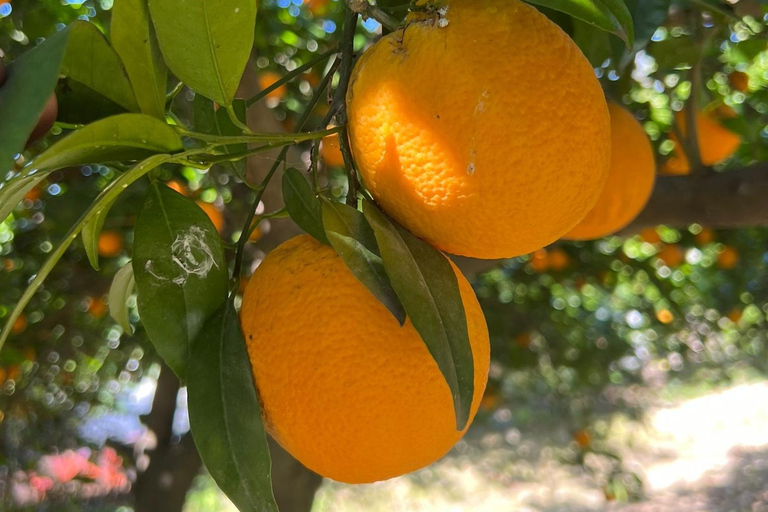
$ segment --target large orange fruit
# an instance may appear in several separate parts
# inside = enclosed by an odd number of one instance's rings
[[[464,434],[456,429],[452,397],[443,376],[409,319],[402,328],[392,314],[354,277],[333,249],[305,235],[287,241],[269,254],[250,279],[242,301],[241,320],[268,431],[289,452],[312,471],[341,482],[364,483],[391,478],[423,467],[442,457]],[[471,419],[475,415],[484,392],[489,368],[489,339],[485,320],[472,288],[454,266],[467,317],[475,374]]]
[[[709,108],[697,114],[697,138],[702,163],[707,166],[712,166],[722,162],[731,157],[741,145],[741,137],[720,124],[723,120],[736,117],[736,112],[728,106],[721,106],[716,108]],[[670,139],[676,143],[675,153],[666,161],[661,173],[667,175],[688,175],[691,171],[690,164],[684,151],[674,134],[670,134]],[[686,125],[686,113],[682,111],[675,114],[676,121],[683,135],[687,134]]]
[[[655,167],[654,154],[649,140],[641,125],[630,112],[611,101],[608,105],[611,118],[611,165],[605,187],[595,205],[581,222],[564,237],[575,240],[592,240],[612,234],[622,229],[640,213],[650,197],[655,179]]]
[[[603,188],[610,161],[610,124],[604,96],[591,66],[572,40],[557,26],[535,9],[517,0],[448,0],[439,11],[412,14],[403,28],[384,37],[364,53],[353,70],[348,97],[350,141],[364,183],[383,208],[409,230],[445,252],[480,258],[502,258],[530,253],[558,239],[576,225],[592,207]]]

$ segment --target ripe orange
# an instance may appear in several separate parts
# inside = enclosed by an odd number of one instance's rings
[[[26,316],[22,313],[14,322],[11,329],[12,333],[17,335],[22,333],[27,329],[28,323]]]
[[[448,0],[439,11],[413,13],[403,28],[384,37],[363,54],[353,70],[348,97],[350,143],[364,183],[385,211],[409,230],[445,252],[479,258],[504,258],[530,253],[558,239],[576,225],[593,206],[603,188],[610,162],[610,120],[604,96],[591,66],[574,42],[556,25],[532,7],[517,0]],[[506,57],[500,58],[498,49],[503,47]]]
[[[738,251],[734,247],[727,246],[717,255],[717,266],[721,269],[725,270],[729,270],[735,268],[738,263],[739,259],[739,255]]]
[[[586,448],[590,446],[592,439],[590,433],[582,429],[577,431],[573,434],[573,438],[577,445],[582,448]]]
[[[668,309],[664,309],[657,312],[656,315],[657,319],[663,324],[671,324],[674,319],[673,315]]]
[[[514,338],[515,345],[523,349],[529,349],[532,339],[530,332],[526,332],[521,334],[520,334]]]
[[[305,235],[291,239],[270,253],[256,270],[248,284],[242,301],[241,320],[262,404],[266,428],[283,447],[307,467],[324,476],[346,483],[364,483],[391,478],[423,467],[442,457],[464,434],[456,429],[451,393],[436,364],[409,319],[402,328],[390,312],[354,277],[333,249]],[[454,265],[465,309],[474,360],[474,394],[470,417],[476,413],[486,385],[489,367],[489,337],[483,314],[471,286]]]
[[[189,192],[188,188],[185,184],[178,180],[170,180],[165,184],[170,188],[175,191],[185,196],[188,196]]]
[[[608,105],[611,118],[611,165],[605,187],[595,205],[576,227],[566,234],[564,238],[575,240],[591,240],[601,238],[619,231],[632,221],[642,211],[652,192],[655,179],[655,166],[654,153],[649,140],[641,125],[629,111],[610,101]]]
[[[107,307],[105,303],[103,298],[91,298],[89,304],[87,312],[97,319],[103,317],[107,311]]]
[[[208,216],[218,232],[221,232],[224,226],[224,218],[222,213],[216,205],[200,200],[195,202]]]
[[[738,323],[742,317],[743,313],[741,309],[737,308],[734,308],[730,310],[726,316],[734,323]]]
[[[711,229],[705,228],[702,228],[702,230],[694,236],[696,243],[703,246],[712,243],[715,239],[715,233]]]
[[[728,75],[728,79],[731,86],[734,90],[744,93],[749,90],[749,74],[739,71],[734,71]]]
[[[657,254],[656,257],[660,259],[665,265],[671,268],[679,266],[685,259],[684,251],[679,246],[672,244],[664,246]]]
[[[264,71],[259,74],[259,87],[263,90],[270,86],[282,78],[281,75],[273,71]],[[287,91],[287,86],[283,84],[270,93],[268,93],[266,97],[271,100],[276,101],[283,99]]]
[[[549,268],[549,260],[548,251],[545,249],[541,249],[536,251],[531,255],[530,264],[531,266],[536,272],[543,273]]]
[[[741,145],[741,136],[727,129],[721,124],[722,120],[736,117],[736,112],[728,106],[722,106],[707,109],[697,114],[697,137],[702,163],[707,166],[715,165],[731,157]],[[675,151],[665,163],[661,173],[668,175],[685,175],[691,173],[690,165],[684,151],[674,134],[670,134],[670,139],[676,143]],[[675,117],[682,134],[686,135],[686,112],[676,112]]]
[[[553,250],[549,252],[548,261],[548,267],[555,271],[560,271],[564,270],[569,266],[571,262],[570,258],[567,253],[563,250],[558,248]]]
[[[330,135],[323,138],[320,148],[320,155],[326,165],[330,167],[344,167],[345,163],[343,157],[340,147],[338,134]]]
[[[98,249],[98,253],[100,256],[109,258],[118,256],[122,253],[124,246],[123,236],[120,232],[114,231],[102,231],[98,239],[97,245]]]
[[[640,238],[645,242],[651,244],[656,244],[661,242],[661,238],[656,229],[657,228],[644,228],[640,233]]]

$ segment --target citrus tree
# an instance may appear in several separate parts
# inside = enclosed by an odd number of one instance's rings
[[[0,339],[9,417],[78,418],[75,401],[110,408],[116,399],[100,387],[100,380],[120,386],[160,369],[156,402],[146,422],[160,443],[134,485],[136,510],[177,510],[201,460],[219,486],[240,510],[307,509],[318,480],[307,476],[304,493],[292,493],[289,479],[304,475],[290,459],[273,485],[267,433],[303,465],[322,476],[349,483],[373,482],[414,471],[442,457],[463,435],[483,402],[515,401],[541,381],[572,404],[576,445],[587,451],[592,444],[585,417],[595,410],[575,397],[641,379],[654,369],[682,371],[685,359],[717,367],[726,358],[762,370],[763,287],[738,262],[763,262],[762,232],[724,234],[711,229],[760,226],[765,219],[762,127],[764,70],[763,7],[752,3],[540,0],[534,6],[513,0],[291,2],[135,0],[56,6],[20,1],[0,6],[0,44],[11,58],[0,91],[0,145],[4,326]],[[179,384],[188,387],[191,436],[174,444],[171,426]],[[607,481],[607,496],[639,494],[617,470]],[[462,273],[487,270],[515,257],[478,280],[479,301]],[[79,433],[62,424],[57,447],[71,446]],[[180,491],[160,500],[167,472],[173,473]],[[110,277],[111,285],[91,284],[97,275]],[[36,325],[41,340],[23,342]],[[36,362],[37,352],[44,343],[47,360]],[[23,469],[16,452],[7,458]]]

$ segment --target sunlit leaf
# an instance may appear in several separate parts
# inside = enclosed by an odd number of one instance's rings
[[[631,47],[634,40],[634,29],[631,14],[622,0],[525,0],[530,3],[546,7],[563,12],[615,35],[622,39],[627,47]]]
[[[109,312],[111,317],[123,328],[123,331],[130,334],[132,330],[129,318],[129,309],[127,303],[128,300],[133,293],[135,282],[132,264],[128,263],[121,268],[114,276],[108,297]]]

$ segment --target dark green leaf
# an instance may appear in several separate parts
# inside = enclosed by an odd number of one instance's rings
[[[632,46],[634,39],[634,30],[631,16],[623,0],[526,0],[530,3],[546,7],[563,12],[621,38],[628,47]]]
[[[607,59],[611,57],[611,39],[618,42],[617,44],[624,48],[622,44],[617,39],[609,37],[609,34],[591,25],[576,19],[572,19],[573,39],[587,58],[593,67],[599,67]]]
[[[101,119],[128,112],[126,110],[107,98],[84,85],[68,77],[64,77],[60,80],[56,90],[58,105],[58,112],[57,121],[74,124],[88,124]]]
[[[98,242],[100,234],[109,211],[112,207],[112,203],[105,203],[104,205],[96,209],[95,214],[84,227],[82,231],[82,236],[84,248],[89,261],[94,269],[99,270],[99,263]]]
[[[197,92],[224,106],[230,106],[234,97],[253,46],[257,3],[253,0],[150,0],[148,5],[163,55],[171,71],[182,81]]]
[[[127,302],[133,292],[135,284],[133,269],[132,265],[128,263],[119,270],[115,275],[108,296],[108,303],[110,316],[123,328],[123,331],[130,334],[132,329],[129,319],[129,311]]]
[[[40,116],[46,103],[54,90],[63,60],[71,30],[67,28],[53,35],[40,45],[22,55],[8,67],[6,81],[0,89],[0,160],[0,178],[4,177],[5,173],[13,167],[15,155],[21,153]]]
[[[155,183],[150,188],[136,221],[133,266],[138,294],[138,307],[142,323],[158,352],[183,381],[186,374],[190,346],[207,318],[220,307],[227,295],[228,283],[228,271],[221,240],[208,216],[191,200],[163,185]]]
[[[286,207],[292,219],[305,231],[319,241],[326,244],[330,243],[326,235],[323,225],[323,216],[321,204],[313,192],[309,184],[299,170],[290,168],[285,171],[282,181],[282,190]]]
[[[271,475],[271,460],[250,362],[238,316],[231,301],[227,301],[205,324],[192,347],[188,384],[189,400],[189,411],[191,430],[202,459],[214,480],[240,511],[278,512],[272,492]]]
[[[55,169],[78,165],[142,159],[154,153],[176,152],[182,149],[182,142],[176,131],[169,125],[152,117],[140,114],[121,114],[90,124],[59,141],[33,161],[32,166],[36,169]]]
[[[215,110],[213,102],[200,95],[196,95],[193,102],[193,107],[195,130],[201,133],[224,136],[241,136],[243,131],[235,125],[225,109],[221,108]],[[235,162],[225,162],[221,164],[227,170],[244,179],[245,159]],[[245,124],[246,120],[246,104],[244,100],[233,100],[233,108],[239,120]],[[233,144],[217,148],[227,153],[239,153],[247,150],[247,144]]]
[[[651,38],[658,28],[663,24],[667,17],[670,6],[670,0],[624,0],[632,16],[635,37],[634,42],[630,50],[626,51],[625,47],[617,43],[613,44],[613,54],[620,69],[623,69],[632,62],[632,60],[636,54],[647,46]]]
[[[469,339],[466,315],[460,293],[457,278],[449,261],[443,254],[392,221],[370,202],[364,200],[363,211],[374,231],[385,267],[395,291],[412,323],[421,336],[449,386],[454,402],[457,430],[463,429],[469,418],[474,389],[474,369],[473,356]]]
[[[405,311],[392,286],[385,270],[379,251],[373,231],[361,212],[347,205],[323,200],[322,205],[322,214],[325,231],[330,243],[356,278],[367,287],[370,292],[389,310],[402,326],[406,319]]]
[[[97,92],[128,111],[135,112],[139,110],[131,85],[119,57],[104,36],[94,24],[81,21],[73,24],[62,68],[63,74]]]
[[[123,62],[137,101],[142,112],[160,119],[165,119],[165,110],[167,75],[167,69],[162,57],[153,27],[150,21],[147,0],[117,0],[112,10],[111,37],[113,46]]]

